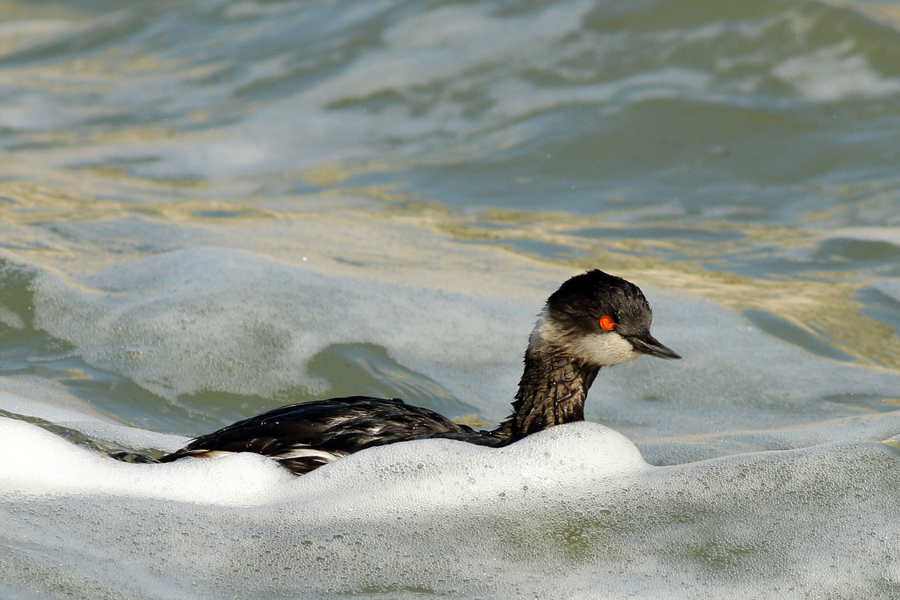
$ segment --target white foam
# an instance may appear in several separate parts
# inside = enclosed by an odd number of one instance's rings
[[[171,500],[220,505],[250,505],[276,502],[312,495],[357,496],[368,503],[373,493],[393,501],[413,502],[420,507],[436,501],[441,507],[467,496],[489,496],[524,485],[536,490],[600,479],[635,471],[647,467],[635,445],[619,434],[598,424],[578,423],[550,430],[503,449],[492,449],[450,440],[425,440],[370,449],[324,467],[303,478],[296,478],[272,461],[253,453],[241,453],[214,459],[189,459],[163,464],[132,464],[117,461],[70,443],[32,424],[0,417],[0,491],[33,494],[95,494]]]
[[[833,444],[795,451],[746,454],[675,467],[648,467],[629,441],[602,426],[586,423],[556,427],[500,451],[439,439],[366,450],[296,479],[261,457],[240,456],[157,465],[123,465],[75,447],[31,425],[0,418],[0,551],[3,572],[46,571],[83,595],[88,583],[117,593],[156,597],[171,586],[214,598],[235,596],[284,597],[385,593],[404,598],[415,590],[472,597],[499,597],[526,592],[552,598],[594,597],[599,589],[606,598],[672,598],[674,589],[684,597],[732,598],[734,593],[791,598],[851,591],[872,597],[900,580],[900,574],[884,568],[900,530],[900,511],[892,501],[900,471],[900,456],[881,444]],[[23,540],[36,540],[40,553],[23,552]],[[81,577],[53,574],[60,567]],[[823,544],[822,523],[828,523],[827,544]]]
[[[362,491],[368,503],[372,494],[421,509],[443,510],[450,506],[470,506],[499,496],[509,499],[527,494],[546,493],[556,488],[571,486],[590,486],[610,477],[620,477],[648,468],[637,448],[621,434],[597,424],[580,422],[554,428],[529,437],[505,448],[492,449],[450,440],[426,440],[376,448],[347,457],[305,478],[311,485],[322,486],[326,481],[329,494],[345,495],[352,489]]]
[[[754,9],[725,22],[701,11],[673,25],[608,28],[644,15],[608,5],[578,0],[520,10],[461,3],[399,9],[387,1],[345,11],[333,3],[197,3],[155,21],[116,11],[100,24],[87,14],[0,26],[6,51],[43,54],[40,61],[8,61],[0,75],[6,102],[0,121],[21,131],[14,155],[3,154],[9,192],[2,256],[39,274],[33,286],[37,325],[74,346],[71,355],[169,398],[211,390],[270,395],[293,385],[322,391],[325,384],[303,369],[328,344],[374,342],[406,368],[433,379],[487,416],[503,416],[514,389],[527,333],[552,283],[510,300],[511,280],[549,266],[501,258],[485,245],[437,242],[434,229],[468,222],[425,218],[417,231],[385,218],[365,230],[306,212],[295,169],[333,163],[335,182],[360,170],[399,170],[414,161],[456,166],[489,150],[582,149],[590,142],[558,138],[590,113],[600,119],[623,106],[642,116],[662,114],[641,100],[673,97],[698,105],[783,108],[779,79],[805,104],[896,96],[899,81],[876,64],[873,50],[827,40],[834,22],[857,38],[868,28],[843,10]],[[756,329],[738,314],[692,298],[645,288],[655,312],[654,334],[686,357],[673,363],[646,358],[601,372],[586,413],[626,434],[588,423],[556,428],[499,451],[442,440],[404,444],[359,453],[298,479],[254,455],[153,466],[116,463],[24,423],[0,419],[0,597],[221,598],[373,597],[718,598],[894,597],[900,586],[898,567],[900,459],[892,446],[859,440],[897,439],[898,417],[879,399],[897,396],[898,373],[820,358]],[[126,443],[171,448],[184,439],[130,429],[51,385],[18,378],[0,381],[0,407]],[[242,197],[253,218],[207,219],[194,213],[193,204],[263,188],[272,198]],[[626,220],[649,215],[734,217],[668,193],[667,206],[607,215]],[[84,171],[89,164],[124,166],[131,175],[194,175],[211,185],[207,190]],[[153,37],[186,18],[212,36],[159,54]],[[35,334],[26,301],[17,296],[0,314],[18,337]],[[316,56],[279,40],[324,25],[334,28]],[[71,56],[70,45],[113,39],[125,31],[124,51]],[[522,225],[547,238],[567,226],[555,218]],[[28,368],[54,378],[62,361],[43,355]],[[896,280],[880,280],[872,285],[897,300]],[[897,242],[894,230],[874,228],[862,234]],[[641,456],[660,464],[715,457],[696,463],[649,468]],[[322,211],[350,202],[323,194]],[[459,284],[475,279],[493,298]],[[259,216],[257,207],[278,205],[279,214]],[[307,268],[288,257],[310,255]],[[724,53],[702,59],[717,43]],[[664,167],[656,180],[679,175]]]
[[[79,591],[83,577],[109,587],[111,595],[158,596],[171,588],[197,590],[205,597],[285,597],[383,593],[402,598],[420,590],[474,597],[532,594],[555,597],[672,597],[673,580],[686,597],[728,598],[736,594],[802,599],[816,592],[877,596],[886,576],[873,557],[889,556],[900,519],[894,503],[900,460],[889,446],[855,441],[891,438],[899,417],[822,399],[835,393],[874,394],[900,389],[896,373],[821,359],[757,330],[739,315],[691,297],[644,286],[655,312],[654,335],[684,355],[683,361],[642,360],[603,370],[588,402],[588,417],[614,424],[626,437],[593,422],[556,427],[499,451],[441,439],[401,444],[360,452],[297,479],[262,457],[240,455],[159,465],[119,464],[26,424],[0,420],[0,557],[10,573],[61,566],[80,575],[58,578]],[[252,385],[305,381],[296,371],[317,349],[335,341],[376,339],[402,363],[444,383],[485,381],[487,372],[466,373],[466,361],[490,361],[512,386],[520,371],[519,356],[535,307],[400,285],[375,284],[345,275],[327,276],[250,252],[195,247],[84,275],[42,274],[34,286],[38,322],[76,344],[77,351],[140,379],[158,369],[169,377],[168,392],[198,384],[241,385],[236,374],[215,375],[226,364],[246,362],[265,368]],[[310,345],[284,343],[262,363],[250,362],[280,337],[253,335],[254,331],[287,332]],[[166,359],[187,350],[212,353],[220,363],[186,367]],[[150,340],[154,350],[146,364],[127,362],[133,338]],[[509,386],[490,398],[471,395],[476,406],[507,405]],[[693,464],[649,468],[641,454],[657,464],[716,457]],[[36,539],[37,555],[13,550],[22,539]],[[394,327],[398,315],[414,325]],[[496,359],[502,345],[509,358]]]
[[[200,461],[185,461],[170,465],[149,465],[123,463],[69,443],[61,438],[34,425],[7,418],[0,418],[0,454],[3,458],[0,470],[0,489],[5,493],[23,493],[31,495],[61,494],[66,495],[78,494],[126,496],[232,505],[256,504],[260,498],[270,498],[279,485],[295,479],[267,458],[251,454],[240,454],[219,461],[218,468],[210,469]]]
[[[900,91],[900,79],[885,77],[873,69],[865,55],[861,54],[853,54],[854,44],[852,39],[805,54],[790,58],[772,67],[772,74],[794,88],[807,100],[814,102],[832,102],[857,97],[875,98],[893,95]]]

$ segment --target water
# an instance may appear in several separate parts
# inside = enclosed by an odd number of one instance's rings
[[[364,597],[733,598],[888,598],[900,596],[897,538],[900,429],[900,84],[898,7],[876,2],[590,2],[523,3],[226,1],[7,3],[0,4],[0,440],[0,596],[14,598]],[[684,356],[682,362],[645,359],[602,371],[586,407],[587,423],[556,428],[499,451],[444,441],[420,442],[365,451],[298,479],[252,455],[163,465],[132,465],[105,460],[101,450],[172,451],[188,438],[284,403],[355,393],[401,397],[466,422],[496,424],[509,410],[527,336],[546,297],[569,275],[597,266],[640,284],[654,309],[654,335]]]

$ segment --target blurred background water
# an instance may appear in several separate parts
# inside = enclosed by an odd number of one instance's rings
[[[730,597],[739,590],[753,597],[897,597],[900,571],[895,562],[900,465],[892,449],[900,420],[900,4],[869,1],[716,3],[689,0],[518,2],[262,0],[0,2],[0,410],[9,418],[37,423],[84,447],[156,450],[280,404],[351,393],[394,396],[479,424],[503,419],[516,386],[525,341],[541,304],[565,276],[599,267],[641,284],[654,307],[656,336],[686,357],[676,364],[646,359],[602,372],[586,416],[623,433],[657,469],[629,484],[574,483],[546,502],[485,509],[477,491],[422,517],[414,501],[392,498],[404,527],[380,514],[349,526],[351,508],[309,509],[347,491],[306,483],[293,500],[314,515],[298,521],[277,509],[212,511],[207,522],[190,521],[184,503],[96,491],[82,504],[50,489],[40,500],[4,494],[3,580],[8,597],[194,597],[280,597],[460,595],[464,597]],[[95,565],[100,548],[144,574],[131,582]],[[242,564],[234,569],[186,564],[208,545]],[[2,459],[8,464],[44,452],[37,436]],[[511,488],[521,475],[514,461],[497,466]],[[308,559],[301,549],[337,546],[343,547]],[[22,474],[0,479],[18,494]],[[516,510],[547,526],[522,526]],[[424,537],[413,545],[403,527]]]

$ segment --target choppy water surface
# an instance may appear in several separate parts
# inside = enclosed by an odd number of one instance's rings
[[[591,2],[524,3],[225,1],[190,2],[0,2],[0,371],[0,596],[37,598],[402,597],[716,598],[899,597],[900,431],[900,30],[896,4],[868,2]],[[654,334],[684,356],[683,361],[642,360],[602,371],[587,406],[589,423],[560,427],[499,451],[445,441],[406,444],[364,452],[297,479],[257,457],[134,466],[102,458],[101,449],[172,450],[190,437],[280,404],[353,393],[400,397],[470,422],[496,423],[506,415],[520,373],[521,355],[539,306],[566,276],[597,266],[642,285],[654,309]]]

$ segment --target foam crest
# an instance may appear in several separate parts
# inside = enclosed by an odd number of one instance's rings
[[[426,440],[378,447],[344,458],[301,478],[303,485],[320,486],[332,503],[338,496],[344,500],[356,490],[364,504],[371,504],[373,492],[387,505],[399,503],[421,510],[427,508],[443,510],[450,506],[472,506],[502,498],[510,500],[568,487],[589,487],[607,478],[626,475],[648,467],[636,446],[620,434],[601,425],[582,422],[556,427],[528,437],[506,448],[492,449],[450,440]]]
[[[3,458],[0,468],[0,489],[5,493],[22,493],[32,495],[92,495],[125,496],[229,505],[257,504],[262,499],[269,499],[279,486],[292,482],[293,477],[273,462],[258,455],[243,454],[223,459],[217,468],[210,469],[200,461],[188,461],[171,465],[149,465],[124,463],[69,443],[61,438],[36,426],[12,419],[0,418],[0,454]]]
[[[450,440],[429,440],[390,445],[361,452],[331,464],[299,479],[272,461],[249,452],[212,459],[189,459],[163,464],[130,464],[117,461],[70,443],[45,430],[25,422],[0,417],[0,490],[35,495],[102,495],[169,500],[216,505],[255,505],[291,501],[321,501],[331,506],[351,503],[377,512],[380,506],[400,504],[443,507],[474,499],[521,494],[521,489],[535,491],[581,484],[631,472],[647,467],[635,446],[624,437],[600,425],[585,423],[570,424],[533,436],[504,449],[492,449]]]
[[[117,596],[159,597],[167,589],[190,589],[210,599],[238,596],[281,597],[385,594],[403,599],[423,592],[492,598],[527,592],[551,598],[594,597],[600,588],[605,598],[649,597],[732,598],[736,592],[766,597],[803,598],[815,594],[883,596],[900,583],[890,564],[894,538],[900,533],[900,509],[893,500],[900,475],[900,456],[885,444],[833,444],[786,452],[745,454],[674,467],[647,467],[631,443],[606,428],[586,423],[556,427],[500,451],[439,440],[402,444],[361,452],[297,479],[260,457],[234,457],[159,465],[120,465],[67,444],[27,424],[0,420],[0,514],[5,525],[0,532],[0,570],[11,586],[23,568],[32,572],[77,571],[81,578],[59,577],[83,596],[90,585]],[[23,540],[38,540],[41,553],[21,552]],[[821,525],[828,522],[828,543],[823,544]]]

